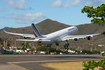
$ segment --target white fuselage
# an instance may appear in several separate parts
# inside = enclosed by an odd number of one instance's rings
[[[48,45],[54,43],[58,43],[62,41],[62,38],[66,37],[64,36],[75,34],[78,30],[78,28],[73,26],[71,27],[69,27],[55,32],[51,33],[47,35],[43,35],[41,36],[43,37],[38,39],[45,40],[51,40],[46,42],[47,41],[44,41],[38,44]]]
[[[80,39],[80,38],[84,38],[82,39],[87,38],[89,40],[90,40],[94,37],[92,36],[103,34],[101,33],[94,34],[82,35],[72,35],[75,34],[78,30],[78,28],[74,26],[63,29],[49,34],[45,35],[41,35],[36,26],[32,23],[33,34],[28,34],[16,33],[8,32],[4,30],[4,32],[9,34],[22,36],[26,39],[16,39],[16,41],[28,41],[33,42],[44,45],[51,46],[51,44],[56,43],[54,44],[59,45],[59,42],[66,41],[65,47],[66,46],[68,46],[68,41],[71,39],[76,41]],[[28,38],[35,38],[32,40],[26,38]]]

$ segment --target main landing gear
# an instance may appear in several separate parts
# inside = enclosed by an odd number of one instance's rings
[[[58,45],[59,47],[59,43],[55,43],[57,47]]]
[[[69,44],[67,39],[66,41],[66,45],[65,43],[64,48],[68,48]]]

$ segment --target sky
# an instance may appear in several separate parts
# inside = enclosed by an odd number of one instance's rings
[[[105,0],[0,0],[0,29],[6,27],[10,27],[17,28],[22,27],[31,26],[32,23],[36,24],[46,19],[50,19],[56,21],[69,25],[78,25],[87,23],[91,23],[91,19],[93,18],[88,18],[85,13],[81,13],[81,9],[85,6],[91,6],[95,7],[99,6],[104,3],[105,3]]]

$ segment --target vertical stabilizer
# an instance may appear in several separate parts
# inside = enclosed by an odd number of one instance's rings
[[[32,27],[34,35],[36,38],[40,37],[41,35],[36,26],[32,23]]]

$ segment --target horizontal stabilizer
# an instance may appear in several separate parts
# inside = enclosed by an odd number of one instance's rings
[[[16,41],[31,41],[32,42],[33,41],[34,43],[35,40],[23,39],[16,39]]]

